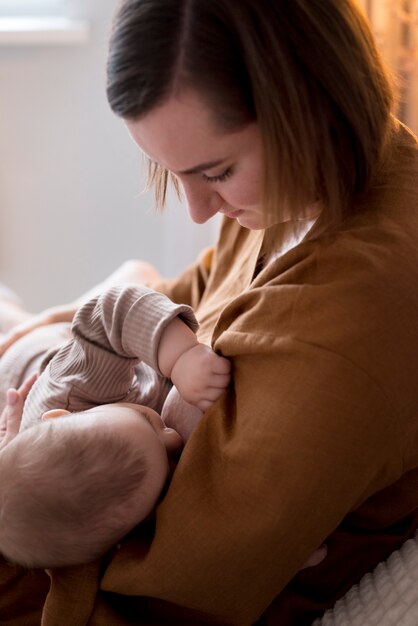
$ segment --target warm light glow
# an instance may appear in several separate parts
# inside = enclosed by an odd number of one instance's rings
[[[372,28],[382,53],[398,80],[400,100],[398,113],[399,117],[418,133],[418,0],[358,0],[363,7],[371,22]]]

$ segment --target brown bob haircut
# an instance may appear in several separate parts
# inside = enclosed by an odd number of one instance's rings
[[[264,186],[265,211],[275,214],[284,207],[296,218],[302,217],[307,206],[318,200],[322,202],[321,229],[337,225],[357,206],[355,200],[368,189],[381,161],[389,132],[393,99],[392,87],[365,17],[355,0],[123,0],[116,12],[108,59],[108,100],[114,112],[124,119],[138,120],[173,95],[190,88],[196,90],[212,109],[218,130],[230,132],[256,121],[262,134],[266,166]],[[151,163],[150,180],[156,187],[157,204],[164,205],[168,173]]]

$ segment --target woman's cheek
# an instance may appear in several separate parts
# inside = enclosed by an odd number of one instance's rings
[[[258,178],[253,180],[243,180],[242,177],[239,181],[237,180],[233,182],[231,180],[230,184],[221,195],[227,203],[233,207],[240,208],[248,207],[260,204],[261,198],[261,187],[259,183]]]

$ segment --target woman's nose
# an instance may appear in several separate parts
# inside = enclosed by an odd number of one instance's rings
[[[206,190],[201,187],[193,187],[189,185],[184,187],[184,191],[188,206],[188,210],[191,218],[195,223],[201,224],[206,222],[218,212],[222,206],[223,202],[221,197],[218,193],[211,190]]]

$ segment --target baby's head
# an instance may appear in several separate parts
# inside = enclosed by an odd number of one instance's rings
[[[160,416],[150,409],[131,404],[119,403],[96,407],[82,413],[52,412],[44,417],[60,417],[60,419],[48,419],[20,433],[0,454],[0,551],[9,561],[31,568],[59,567],[88,562],[103,554],[151,512],[156,504],[169,474],[168,452],[181,449],[181,438],[175,431],[165,428]]]

